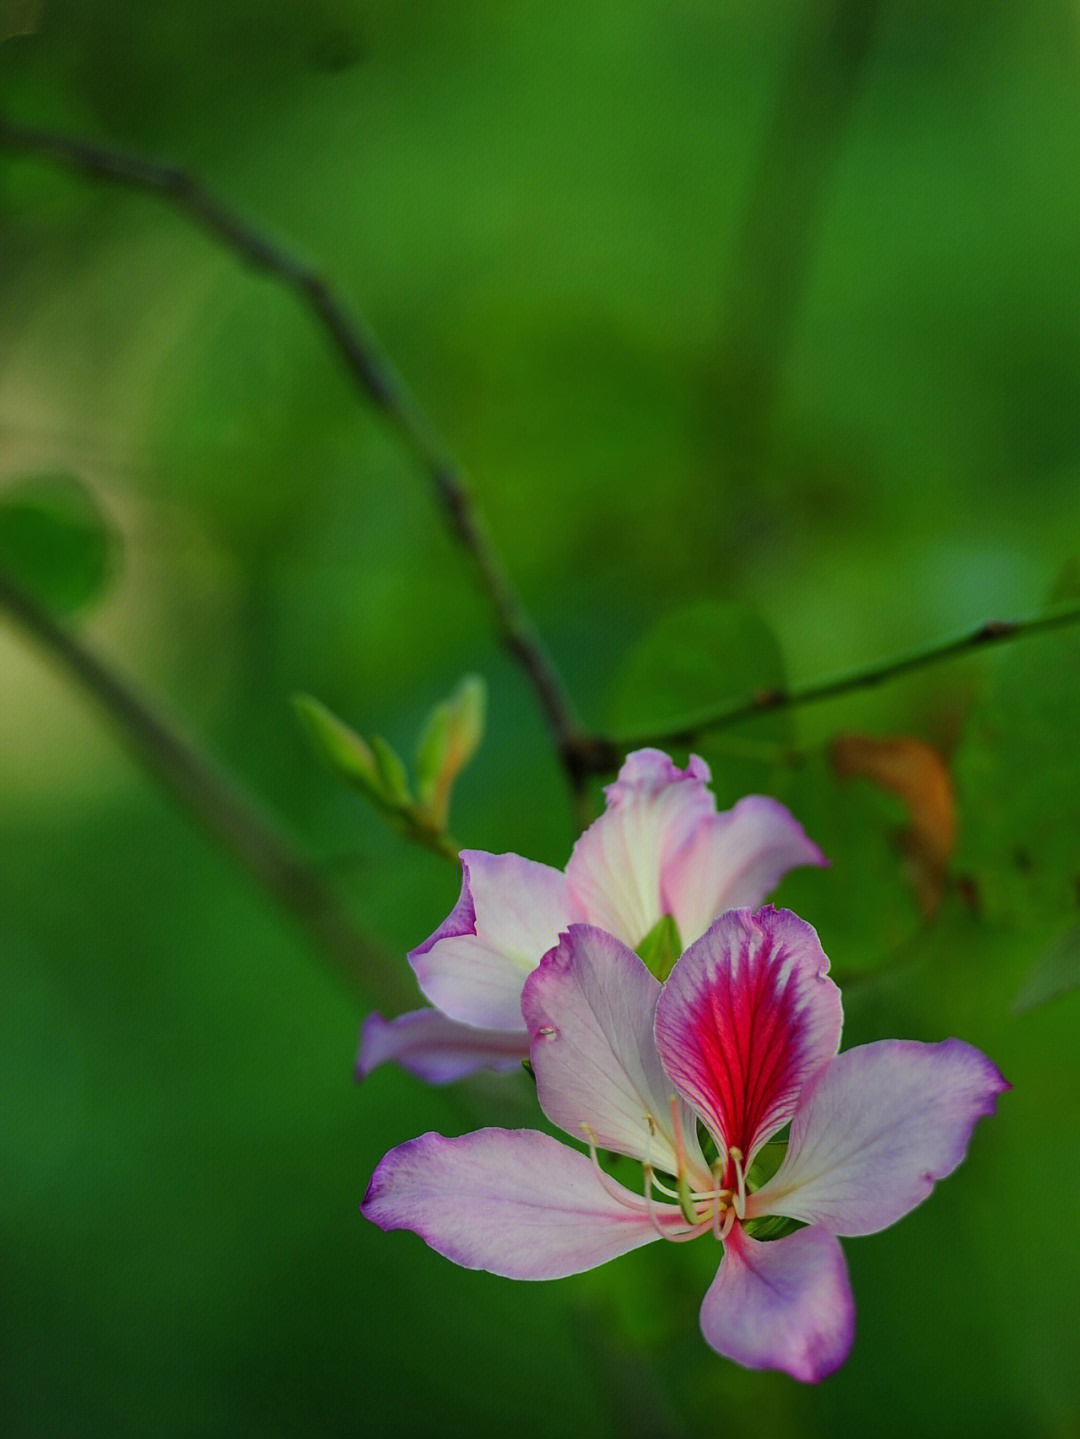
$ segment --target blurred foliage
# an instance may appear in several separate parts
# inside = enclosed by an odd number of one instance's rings
[[[17,1433],[55,1436],[310,1435],[681,1435],[713,1424],[790,1435],[1068,1436],[1080,1422],[1073,1297],[1080,1286],[1080,998],[1071,982],[1079,861],[1077,633],[1062,631],[710,738],[721,804],[754,790],[785,799],[833,865],[791,874],[776,895],[816,924],[846,988],[847,1041],[956,1034],[986,1049],[1014,1085],[964,1165],[923,1208],[887,1234],[847,1243],[860,1330],[849,1364],[818,1390],[733,1368],[705,1348],[695,1316],[718,1256],[709,1245],[653,1246],[588,1276],[522,1286],[453,1268],[408,1234],[382,1235],[354,1212],[379,1154],[422,1130],[539,1122],[528,1078],[480,1079],[438,1093],[387,1067],[355,1091],[350,1071],[359,1014],[412,992],[404,955],[448,913],[459,883],[446,861],[408,845],[317,765],[287,705],[302,690],[403,750],[464,671],[482,672],[491,690],[486,742],[454,787],[454,833],[465,844],[564,864],[575,832],[551,744],[522,677],[496,648],[482,601],[423,475],[352,392],[308,313],[156,200],[0,153],[0,503],[28,476],[69,476],[123,538],[125,569],[79,626],[317,850],[389,960],[349,997],[328,988],[304,944],[103,741],[83,700],[60,689],[17,635],[2,629],[0,895],[5,1291],[3,1403]],[[1073,0],[883,4],[841,123],[767,163],[799,57],[816,56],[812,84],[829,87],[826,0],[527,3],[365,0],[149,7],[128,0],[47,0],[0,48],[0,92],[10,115],[184,166],[270,236],[321,267],[367,319],[472,474],[492,531],[588,721],[642,726],[780,677],[798,685],[997,617],[1034,612],[1080,542],[1080,22]],[[938,912],[921,914],[905,846],[911,811],[867,775],[839,778],[832,741],[840,735],[918,739],[949,760],[959,836]],[[745,301],[746,225],[769,213],[773,261],[799,283],[785,311]],[[1053,1232],[1016,1255],[1002,1243],[1033,1217],[1024,1178],[1036,1153],[1053,1176]],[[67,604],[92,597],[95,524],[68,518]],[[759,177],[808,172],[784,210]],[[1012,1008],[1049,954],[1052,979],[1021,1014]],[[734,447],[743,395],[760,407]],[[731,353],[733,314],[753,354]]]
[[[43,475],[17,479],[0,489],[0,569],[41,603],[61,615],[76,611],[101,596],[115,573],[119,540],[90,495],[80,483],[68,475]]]

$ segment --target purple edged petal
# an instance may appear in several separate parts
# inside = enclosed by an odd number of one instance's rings
[[[790,869],[802,865],[826,866],[828,861],[784,805],[769,797],[751,796],[741,800],[729,812],[704,817],[678,851],[665,864],[662,882],[662,896],[665,908],[676,920],[685,946],[695,940],[726,910],[744,907],[757,908]]]
[[[655,1035],[661,1061],[678,1090],[701,1116],[717,1140],[728,1148],[738,1147],[749,1165],[758,1146],[791,1118],[805,1082],[838,1048],[842,1024],[841,994],[827,975],[828,962],[813,928],[789,911],[767,907],[754,914],[745,909],[728,912],[680,957],[664,987],[657,1005]]]
[[[355,1069],[355,1078],[361,1082],[380,1064],[393,1060],[410,1072],[431,1083],[440,1084],[449,1082],[480,1069],[507,1070],[518,1068],[528,1055],[528,1037],[520,1032],[481,1029],[460,1024],[433,1009],[422,1009],[401,1015],[389,1022],[376,1012],[368,1016],[361,1029],[359,1052]]]
[[[712,1348],[749,1369],[780,1369],[802,1382],[816,1383],[832,1373],[845,1361],[854,1339],[854,1307],[843,1253],[836,1239],[823,1227],[813,1226],[771,1243],[752,1240],[736,1224],[725,1244],[725,1254],[717,1275],[703,1301],[700,1318],[703,1335]]]
[[[611,935],[591,926],[572,925],[525,983],[521,1007],[532,1038],[531,1059],[536,1076],[539,1102],[550,1120],[579,1140],[589,1126],[599,1146],[640,1159],[649,1158],[655,1167],[675,1175],[677,1164],[670,1107],[676,1091],[661,1066],[653,1038],[654,1015],[661,986],[636,954]],[[679,1099],[689,1158],[702,1167],[702,1184],[708,1184],[708,1172],[698,1147],[693,1116]],[[656,1137],[649,1136],[651,1116]]]
[[[583,911],[580,917],[616,936],[633,949],[664,915],[660,879],[668,862],[684,845],[701,820],[715,811],[715,799],[706,787],[709,768],[695,755],[684,772],[658,750],[641,750],[627,757],[616,782],[606,788],[607,810],[578,839],[565,871],[569,884]]]
[[[483,1028],[524,1031],[519,1002],[524,981],[569,922],[581,917],[571,902],[565,876],[550,867],[511,854],[497,855],[467,850],[462,852],[463,886],[457,905],[437,931],[408,955],[423,993],[436,1008],[459,1022]]]
[[[964,1157],[976,1120],[993,1111],[997,1095],[1010,1086],[984,1054],[959,1040],[950,1039],[933,1045],[892,1039],[855,1048],[833,1058],[809,1084],[792,1121],[791,1140],[782,1164],[772,1179],[749,1199],[747,1214],[778,1214],[826,1226],[835,1233],[851,1236],[872,1233],[892,1224],[929,1196],[935,1182],[951,1173]]]
[[[581,1272],[660,1237],[645,1211],[641,1199],[609,1180],[612,1189],[625,1197],[625,1205],[608,1194],[589,1158],[539,1131],[488,1128],[451,1139],[431,1132],[393,1149],[377,1166],[360,1210],[384,1230],[409,1229],[420,1235],[432,1248],[459,1265],[517,1279],[551,1279]],[[677,1207],[655,1206],[662,1223],[685,1228]]]

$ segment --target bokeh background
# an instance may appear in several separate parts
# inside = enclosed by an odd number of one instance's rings
[[[847,1040],[958,1035],[986,1049],[1014,1084],[956,1175],[895,1230],[847,1244],[860,1328],[849,1364],[818,1389],[736,1369],[703,1346],[696,1311],[717,1258],[714,1245],[653,1246],[581,1278],[530,1286],[456,1269],[411,1236],[367,1227],[356,1208],[380,1154],[421,1131],[538,1123],[527,1077],[481,1078],[437,1092],[390,1066],[356,1088],[351,1073],[359,1018],[416,1003],[405,956],[457,898],[453,867],[399,838],[317,763],[288,703],[299,689],[407,751],[427,712],[469,670],[489,681],[490,731],[454,798],[459,840],[563,865],[576,831],[534,695],[494,640],[490,617],[421,467],[363,402],[297,299],[159,201],[31,157],[0,152],[0,500],[95,507],[108,521],[107,584],[67,622],[307,848],[379,955],[345,979],[121,749],[107,721],[13,624],[0,623],[0,890],[4,1410],[19,1435],[675,1435],[715,1428],[782,1435],[1079,1435],[1080,1097],[1077,901],[1080,870],[1080,644],[1064,629],[714,737],[705,746],[724,806],[748,790],[780,794],[834,858],[830,871],[792,876],[779,895],[817,925],[846,989]],[[797,685],[1072,596],[1080,534],[1080,14],[1074,0],[773,0],[291,0],[145,5],[129,0],[4,1],[0,88],[7,117],[182,165],[284,248],[317,265],[369,323],[471,475],[492,534],[590,725],[638,728],[783,674]],[[877,774],[840,777],[839,736],[919,738],[942,760],[898,795]]]

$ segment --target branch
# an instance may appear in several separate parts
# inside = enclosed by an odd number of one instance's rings
[[[1014,621],[988,621],[976,629],[882,663],[796,688],[771,688],[698,713],[661,732],[614,738],[595,737],[593,752],[598,773],[616,768],[622,753],[642,747],[688,745],[703,733],[723,729],[750,717],[773,710],[795,708],[869,688],[909,673],[974,651],[1080,622],[1080,606],[1074,606],[1024,620]]]
[[[294,292],[317,318],[356,385],[388,420],[427,473],[440,498],[453,533],[469,555],[492,610],[499,639],[527,675],[541,705],[575,795],[583,793],[584,775],[574,757],[581,744],[580,728],[570,697],[488,534],[484,518],[463,473],[362,320],[349,311],[320,274],[274,244],[209,194],[198,181],[180,169],[155,164],[74,138],[20,125],[0,117],[0,146],[49,159],[95,177],[115,180],[133,189],[159,194],[254,268],[269,273]]]
[[[384,960],[367,938],[355,929],[336,898],[302,856],[211,765],[98,659],[93,653],[22,589],[0,572],[0,607],[103,708],[129,752],[196,820],[253,880],[299,923],[329,963],[330,969],[355,997],[362,970],[386,971]]]

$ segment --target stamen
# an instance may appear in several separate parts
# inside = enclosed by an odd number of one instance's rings
[[[726,1216],[729,1211],[726,1205],[722,1203],[718,1203],[714,1208],[711,1219],[714,1236],[718,1241],[721,1239],[721,1227],[722,1221]]]
[[[651,1184],[658,1189],[668,1197],[674,1199],[678,1199],[678,1193],[656,1178],[652,1165],[652,1142],[657,1133],[656,1121],[651,1114],[645,1113],[644,1117],[648,1131],[648,1136],[642,1161],[643,1167],[651,1177]]]
[[[581,1128],[588,1142],[591,1160],[603,1187],[610,1197],[627,1209],[639,1214],[646,1212],[648,1206],[642,1204],[633,1196],[621,1189],[601,1167],[598,1159],[596,1137],[591,1125],[582,1123]]]
[[[653,1172],[651,1182],[654,1187],[667,1197],[674,1200],[678,1200],[679,1196],[678,1192],[656,1177],[655,1172]]]
[[[690,1225],[697,1224],[697,1212],[693,1203],[687,1171],[685,1143],[682,1127],[680,1102],[677,1096],[671,1096],[670,1109],[675,1145],[677,1169],[677,1198],[684,1217]]]
[[[737,1193],[734,1203],[735,1212],[740,1220],[744,1218],[746,1194],[745,1175],[743,1164],[744,1155],[739,1148],[731,1147],[728,1152],[735,1166],[737,1181]]]
[[[681,1121],[681,1111],[680,1102],[677,1096],[672,1096],[670,1100],[670,1109],[675,1145],[678,1176],[682,1176],[687,1166],[686,1161],[685,1144]]]
[[[651,1195],[651,1187],[654,1181],[651,1169],[647,1165],[644,1170],[645,1178],[645,1200],[650,1221],[653,1227],[661,1237],[671,1242],[684,1242],[702,1235],[713,1224],[711,1216],[702,1221],[694,1223],[690,1228],[674,1232],[662,1225]]]

